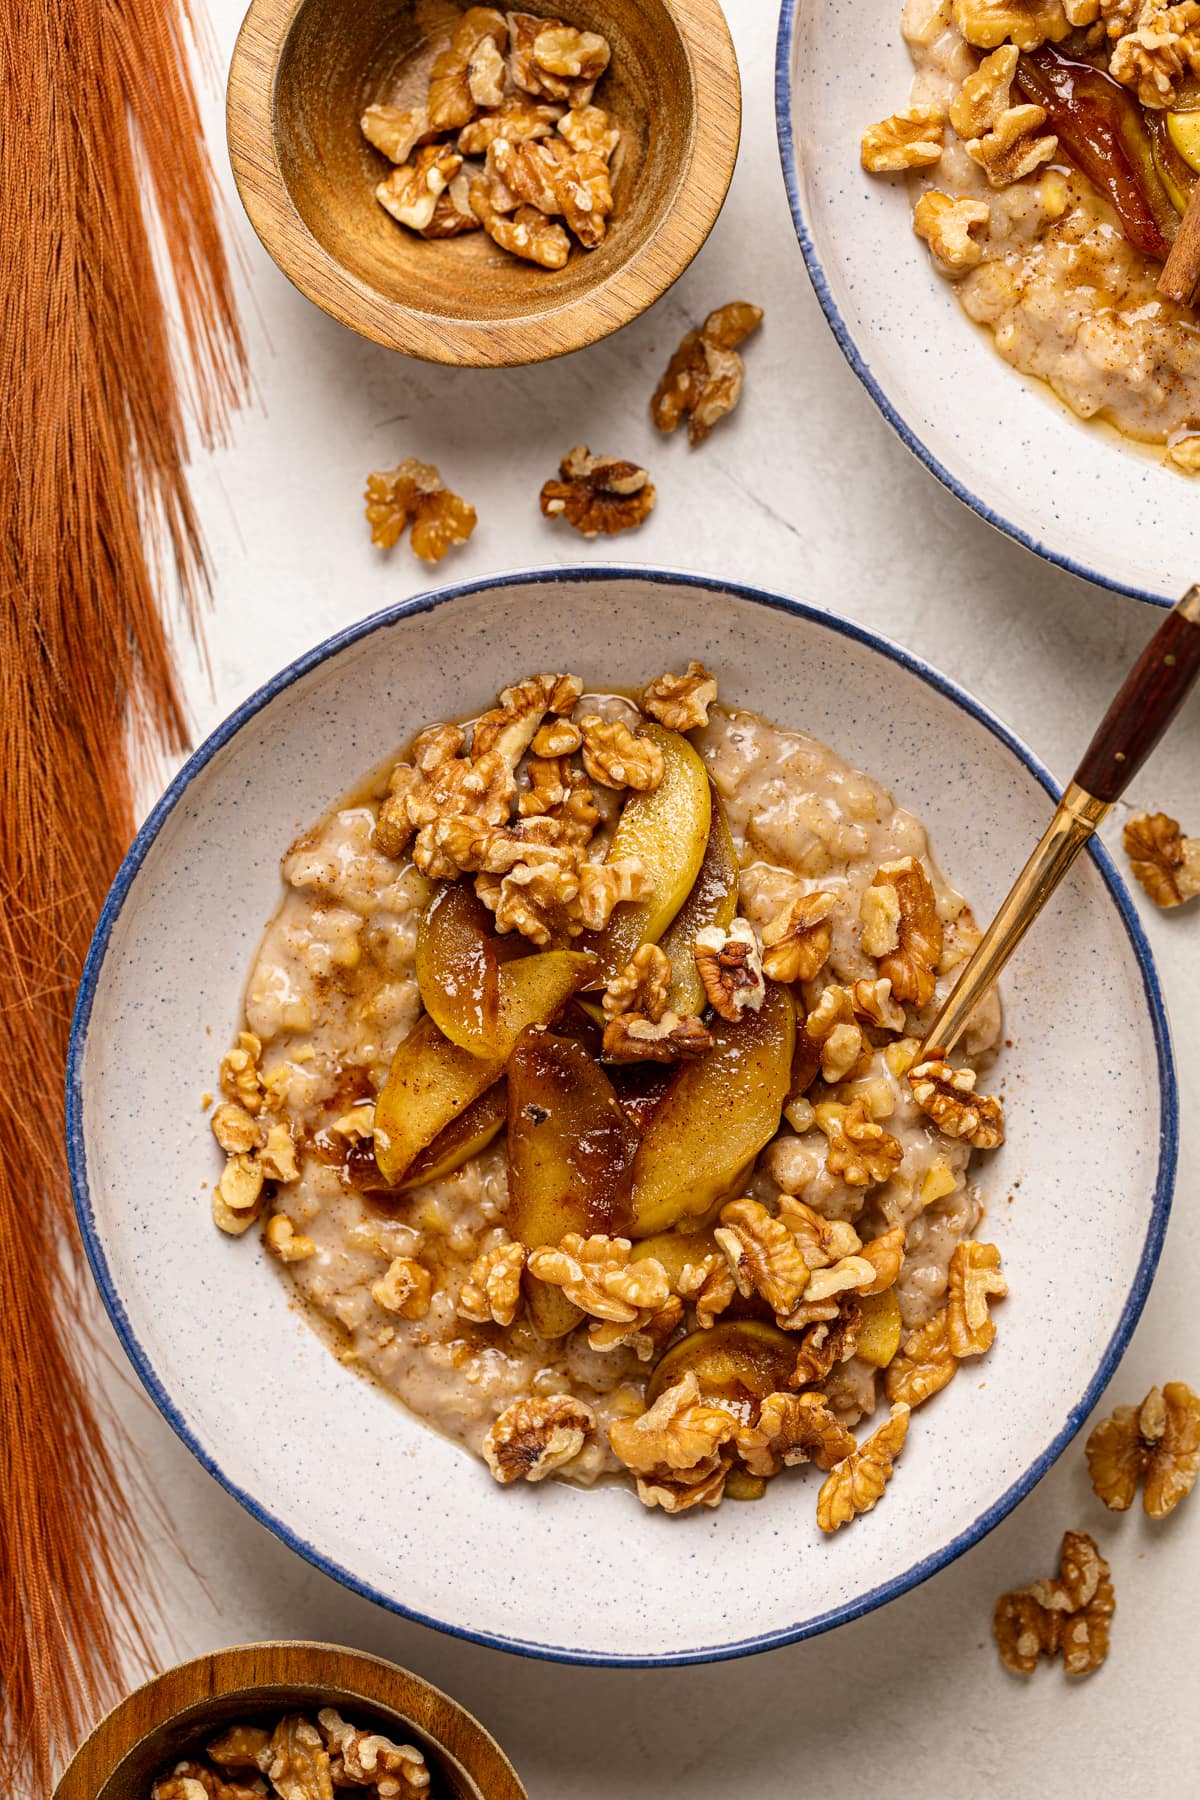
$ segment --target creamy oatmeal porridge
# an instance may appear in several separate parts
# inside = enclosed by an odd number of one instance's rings
[[[978,937],[969,907],[938,870],[922,826],[877,782],[807,735],[717,703],[717,681],[695,664],[652,682],[639,698],[585,692],[575,676],[539,676],[515,685],[474,724],[427,727],[399,762],[307,831],[283,857],[284,897],[266,932],[246,988],[244,1028],[223,1063],[213,1130],[228,1159],[213,1199],[216,1224],[237,1235],[260,1223],[267,1245],[346,1361],[374,1377],[424,1420],[485,1459],[497,1480],[633,1476],[641,1500],[671,1512],[757,1495],[784,1466],[810,1460],[824,1473],[817,1518],[830,1531],[879,1499],[915,1408],[992,1342],[989,1302],[1005,1292],[996,1249],[973,1236],[981,1215],[971,1158],[1003,1141],[1001,1103],[974,1089],[1000,1038],[999,1002],[980,1009],[958,1066],[916,1058],[921,1037]],[[891,1413],[860,1445],[852,1431],[886,1396]]]
[[[901,27],[916,69],[908,109],[868,129],[861,148],[864,167],[876,174],[908,172],[915,230],[928,244],[935,268],[954,283],[964,311],[990,332],[997,351],[1019,371],[1043,379],[1080,417],[1105,421],[1130,438],[1167,446],[1167,461],[1190,474],[1200,470],[1200,331],[1194,306],[1200,239],[1179,230],[1200,163],[1200,5],[1149,0],[905,0]],[[1165,287],[1190,299],[1181,306],[1159,288],[1164,263],[1178,235],[1181,242]]]

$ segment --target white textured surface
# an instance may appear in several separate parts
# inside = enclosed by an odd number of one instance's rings
[[[828,335],[792,236],[775,149],[771,94],[775,18],[769,0],[729,0],[747,100],[741,160],[727,209],[695,267],[653,313],[609,344],[539,370],[461,375],[407,363],[352,338],[293,293],[237,218],[250,269],[252,356],[263,407],[240,422],[234,449],[196,467],[196,487],[219,579],[210,630],[215,692],[198,672],[191,685],[196,722],[205,730],[285,660],[348,620],[425,585],[425,571],[402,552],[382,561],[367,546],[357,497],[365,470],[411,451],[438,463],[478,505],[482,522],[472,545],[443,567],[447,578],[595,553],[541,523],[534,495],[561,450],[580,439],[648,460],[661,497],[651,525],[614,552],[777,585],[889,632],[990,703],[1063,779],[1157,614],[1047,569],[994,534],[940,490],[883,426]],[[269,1636],[319,1636],[383,1653],[444,1685],[498,1733],[537,1800],[591,1800],[639,1792],[714,1800],[736,1787],[775,1800],[806,1790],[849,1799],[876,1782],[898,1800],[1163,1791],[1189,1792],[1195,1620],[1200,1610],[1200,1498],[1158,1530],[1137,1515],[1110,1520],[1090,1497],[1079,1445],[1000,1529],[946,1573],[883,1612],[812,1643],[736,1664],[653,1673],[554,1668],[461,1644],[379,1612],[300,1563],[217,1489],[139,1396],[124,1401],[166,1511],[201,1581],[166,1553],[161,1583],[173,1625],[162,1657]],[[1162,1267],[1144,1319],[1110,1392],[1114,1401],[1137,1398],[1152,1381],[1181,1376],[1200,1386],[1195,1072],[1200,1043],[1200,916],[1147,917],[1173,1016],[1184,1090],[1182,1176]],[[1114,1565],[1118,1604],[1113,1653],[1100,1676],[1071,1690],[1054,1668],[1024,1686],[999,1669],[989,1637],[990,1606],[999,1590],[1048,1569],[1064,1526],[1095,1528]],[[737,293],[766,305],[767,326],[751,347],[744,407],[699,453],[654,437],[644,410],[649,389],[685,324]],[[1134,790],[1134,803],[1167,807],[1200,830],[1200,704],[1193,703]],[[223,67],[236,32],[238,0],[211,0]],[[263,1393],[264,1431],[300,1423],[280,1420]],[[212,100],[208,122],[220,156],[220,105]],[[1093,1135],[1104,1121],[1083,1117],[1063,1128]],[[765,1566],[763,1585],[786,1583],[788,1570]]]

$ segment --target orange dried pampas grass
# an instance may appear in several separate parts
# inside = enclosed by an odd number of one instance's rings
[[[193,622],[205,575],[199,536],[185,481],[185,406],[202,441],[212,442],[245,389],[245,363],[187,55],[187,0],[0,0],[0,232],[6,271],[0,294],[6,402],[0,472],[0,1320],[0,1792],[45,1799],[55,1762],[148,1651],[139,1610],[138,1505],[119,1440],[97,1420],[95,1359],[87,1328],[94,1295],[79,1259],[62,1145],[62,1079],[72,998],[95,915],[133,828],[133,778],[185,740],[182,708],[156,593],[161,579],[174,579]],[[172,344],[167,306],[181,325]]]

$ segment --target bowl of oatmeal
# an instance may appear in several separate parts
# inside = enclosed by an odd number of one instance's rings
[[[1200,40],[1165,41],[1147,16],[1157,4],[992,4],[992,0],[902,0],[864,16],[783,0],[778,41],[776,97],[780,149],[796,230],[817,296],[846,358],[904,442],[948,488],[988,521],[1059,566],[1138,599],[1170,605],[1200,549],[1191,486],[1200,467],[1200,313],[1158,291],[1200,163],[1200,95],[1189,59]]]
[[[495,578],[408,601],[322,645],[249,700],[192,759],[144,826],[102,918],[79,1000],[71,1060],[68,1127],[80,1220],[96,1277],[136,1369],[173,1426],[220,1482],[301,1554],[384,1605],[491,1644],[585,1661],[688,1661],[741,1653],[816,1632],[902,1593],[984,1534],[1042,1474],[1092,1406],[1141,1310],[1165,1224],[1175,1160],[1175,1087],[1157,979],[1128,897],[1101,848],[1073,872],[1063,898],[1071,929],[1038,933],[952,1060],[918,1056],[922,1034],[1048,810],[1050,782],[1031,755],[967,696],[884,640],[785,598],[702,578],[605,566]],[[546,1557],[603,1572],[604,1580],[545,1582]],[[296,1425],[263,1431],[263,1394]],[[783,1554],[795,1579],[754,1581]],[[165,970],[172,1006],[145,1004]]]

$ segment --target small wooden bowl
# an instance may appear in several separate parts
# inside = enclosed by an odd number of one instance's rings
[[[182,1758],[202,1751],[205,1742],[228,1724],[241,1720],[270,1723],[287,1712],[333,1705],[352,1720],[416,1745],[425,1755],[432,1777],[432,1800],[527,1800],[526,1791],[501,1749],[479,1723],[458,1704],[422,1679],[375,1657],[338,1647],[302,1642],[254,1644],[217,1651],[169,1670],[129,1695],[95,1729],[76,1753],[52,1800],[149,1800],[153,1779]]]
[[[476,366],[514,365],[553,358],[607,336],[645,310],[688,267],[719,215],[732,175],[740,132],[740,86],[734,50],[718,0],[561,0],[533,0],[537,13],[560,11],[572,23],[604,34],[613,56],[596,96],[624,128],[614,170],[614,214],[604,242],[591,252],[576,248],[562,271],[548,271],[508,255],[482,233],[429,242],[395,223],[374,200],[373,190],[391,165],[363,139],[358,122],[367,104],[381,100],[412,104],[424,97],[430,63],[447,41],[456,12],[453,0],[251,0],[231,59],[226,122],[234,174],[249,218],[268,252],[295,285],[333,317],[386,347],[437,362]]]

